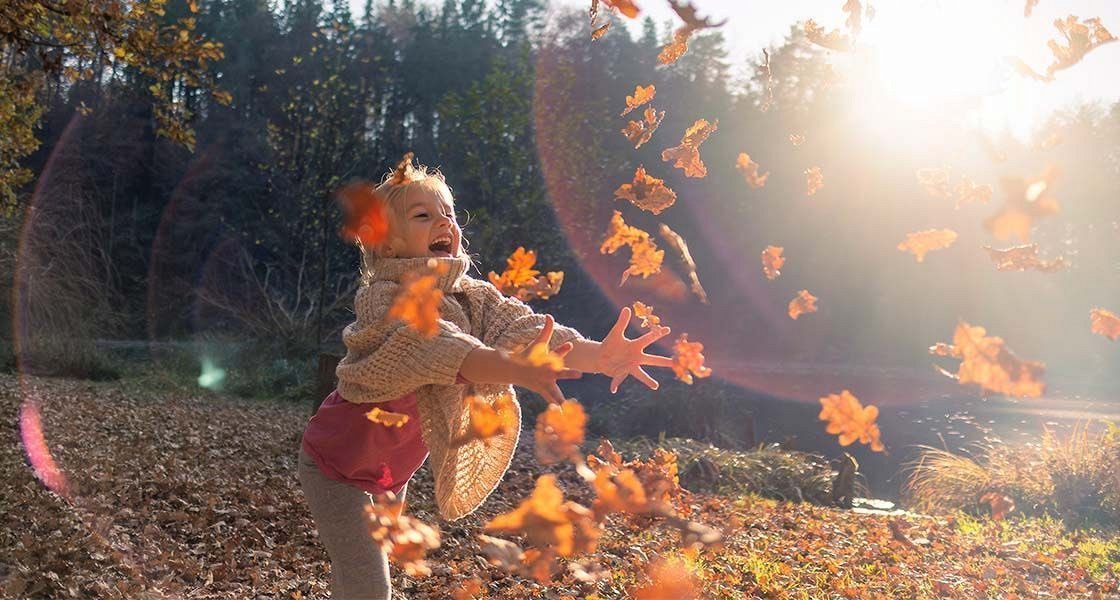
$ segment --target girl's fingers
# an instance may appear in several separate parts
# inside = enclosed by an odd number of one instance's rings
[[[640,364],[657,367],[672,367],[674,363],[673,359],[669,357],[658,355],[652,355],[643,353],[640,360]]]
[[[558,346],[552,352],[562,357],[567,355],[574,348],[574,344],[571,342],[566,342]]]
[[[671,332],[670,327],[663,327],[652,330],[641,336],[636,340],[640,343],[643,348],[649,345],[667,335]]]
[[[578,379],[582,377],[583,372],[573,369],[564,369],[556,373],[556,379]]]
[[[546,400],[553,404],[563,404],[564,398],[559,386],[554,383],[547,387],[547,391]]]
[[[547,344],[551,337],[554,325],[554,318],[550,315],[545,315],[545,322],[536,339],[536,343],[545,343]]]
[[[612,394],[616,394],[620,385],[627,377],[629,373],[623,372],[613,377],[610,384],[610,390]]]
[[[643,383],[652,390],[657,390],[659,387],[659,383],[654,379],[645,371],[640,366],[630,373],[639,381]]]
[[[624,306],[620,311],[617,321],[608,334],[608,338],[613,337],[617,337],[622,338],[629,323],[631,316],[631,312],[629,306]]]

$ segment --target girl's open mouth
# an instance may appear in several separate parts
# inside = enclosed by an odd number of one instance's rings
[[[429,251],[438,256],[452,257],[452,247],[450,238],[441,238],[431,243],[429,247]]]

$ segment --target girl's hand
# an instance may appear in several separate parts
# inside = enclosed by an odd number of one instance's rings
[[[628,376],[632,375],[651,389],[656,390],[660,385],[641,367],[645,365],[660,367],[672,367],[673,361],[668,357],[648,354],[643,350],[651,344],[671,332],[670,327],[654,326],[651,331],[635,339],[627,339],[624,334],[631,318],[631,311],[629,307],[622,307],[616,323],[605,339],[601,342],[600,352],[597,358],[595,370],[611,377],[611,394],[616,393],[619,386]]]
[[[564,397],[556,382],[560,379],[575,379],[581,377],[582,373],[576,370],[567,368],[557,370],[547,365],[535,366],[530,363],[529,356],[533,347],[540,344],[549,345],[554,327],[554,318],[547,314],[545,324],[534,341],[524,349],[511,357],[515,365],[514,369],[513,384],[530,390],[542,396],[550,403],[559,404],[564,401]],[[563,358],[572,350],[573,345],[570,341],[557,347],[553,352]]]

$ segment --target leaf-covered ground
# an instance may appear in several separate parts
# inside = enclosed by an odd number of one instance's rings
[[[218,396],[158,391],[135,382],[101,384],[5,376],[0,382],[0,400],[8,427],[3,431],[0,526],[0,589],[6,597],[205,598],[326,598],[329,568],[295,478],[296,449],[308,407],[240,401]],[[867,515],[804,504],[778,503],[748,495],[738,499],[699,495],[690,498],[696,520],[725,528],[723,547],[681,552],[675,531],[652,523],[631,524],[616,514],[593,557],[609,576],[595,583],[582,583],[566,568],[547,586],[506,574],[482,560],[475,537],[485,519],[514,507],[532,491],[537,474],[557,472],[566,496],[588,505],[592,494],[569,467],[541,468],[532,457],[531,436],[523,436],[524,446],[502,487],[477,515],[451,525],[433,519],[430,480],[424,471],[409,489],[409,512],[440,527],[444,544],[429,557],[433,576],[413,579],[394,569],[395,589],[404,598],[448,598],[476,577],[492,598],[625,598],[645,582],[644,567],[660,556],[677,557],[689,566],[705,598],[1027,598],[1120,597],[1120,540],[1115,533],[1066,532],[1057,523],[1045,521],[977,522],[963,517],[946,520],[915,516]],[[47,490],[32,475],[21,449],[17,424],[20,401],[27,394],[39,401],[46,442],[75,490],[69,503]]]

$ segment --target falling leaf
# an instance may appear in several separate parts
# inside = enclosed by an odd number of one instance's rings
[[[773,76],[770,64],[770,56],[768,50],[763,48],[763,61],[759,66],[760,77],[764,78],[765,84],[765,97],[759,109],[763,112],[767,112],[774,102],[773,87]]]
[[[653,177],[647,174],[643,166],[639,166],[636,170],[632,182],[621,185],[614,193],[616,199],[627,200],[640,209],[648,211],[656,215],[674,204],[677,198],[676,194],[664,184],[664,180]]]
[[[1102,308],[1094,308],[1090,311],[1091,331],[1106,337],[1113,341],[1120,339],[1120,318],[1114,313]]]
[[[803,289],[799,291],[796,297],[789,302],[788,311],[790,318],[795,320],[802,314],[817,312],[818,308],[816,304],[818,298],[809,293],[808,291]]]
[[[841,51],[849,51],[852,47],[852,41],[847,35],[840,31],[835,29],[827,32],[812,19],[807,19],[802,26],[808,40],[815,44],[832,50]]]
[[[993,187],[989,184],[978,184],[974,182],[966,176],[961,176],[960,180],[952,190],[956,199],[956,208],[975,202],[986,204],[990,201],[993,194]]]
[[[880,431],[875,422],[879,412],[878,408],[872,405],[864,406],[850,391],[844,390],[839,394],[833,394],[820,398],[822,409],[818,416],[819,420],[827,422],[826,432],[833,435],[838,435],[840,446],[847,446],[858,440],[860,443],[869,445],[874,452],[883,452],[884,447],[880,440]]]
[[[415,577],[430,575],[431,571],[425,560],[426,553],[440,546],[440,535],[436,528],[410,517],[402,515],[403,504],[399,501],[366,504],[365,508],[371,537],[393,561],[402,567],[408,575]]]
[[[662,153],[662,161],[675,160],[674,167],[681,168],[687,177],[705,177],[707,173],[706,168],[700,158],[699,147],[718,127],[718,119],[710,123],[705,119],[699,119],[687,129],[678,146],[666,149]]]
[[[768,280],[774,280],[781,274],[780,270],[786,259],[782,255],[784,247],[768,246],[761,254],[761,259],[764,273]]]
[[[365,414],[367,418],[371,422],[391,427],[401,427],[409,421],[409,415],[401,413],[397,413],[383,410],[377,407],[375,407]]]
[[[624,245],[630,247],[631,251],[630,265],[624,272],[621,279],[620,285],[626,282],[631,275],[639,275],[645,278],[657,273],[661,270],[664,254],[664,250],[658,250],[655,243],[651,240],[648,233],[638,228],[627,225],[624,221],[619,211],[614,211],[608,230],[606,238],[600,248],[600,252],[606,254],[612,254]]]
[[[1054,26],[1065,39],[1064,43],[1054,40],[1047,41],[1054,59],[1047,67],[1047,75],[1052,76],[1054,72],[1066,69],[1077,63],[1090,51],[1106,43],[1112,42],[1117,40],[1104,26],[1098,18],[1086,18],[1080,22],[1076,16],[1070,15],[1063,19],[1054,20]]]
[[[630,596],[635,600],[696,600],[700,598],[697,581],[682,560],[669,560],[665,559],[653,564],[648,568],[647,575],[649,582],[634,589]]]
[[[673,362],[672,369],[678,380],[690,385],[693,383],[693,376],[701,378],[709,377],[712,373],[711,369],[704,366],[705,357],[702,353],[704,347],[701,342],[688,342],[688,334],[682,334],[675,342],[673,348]]]
[[[979,500],[981,504],[988,504],[993,521],[1002,521],[1009,513],[1015,509],[1015,504],[1013,499],[1006,495],[998,492],[991,491],[982,495]]]
[[[445,274],[449,268],[447,264],[437,263],[434,259],[429,261],[427,269],[408,273],[402,279],[400,288],[388,313],[389,318],[402,320],[407,325],[427,337],[433,337],[439,332],[439,308],[443,298],[443,292],[438,286],[439,277]]]
[[[484,529],[488,532],[494,532],[524,535],[529,542],[536,546],[550,546],[561,556],[570,556],[577,552],[590,552],[594,550],[601,531],[599,527],[593,524],[591,511],[585,507],[570,501],[564,503],[562,491],[557,487],[555,474],[545,474],[537,478],[534,492],[514,510],[498,515],[485,524]]]
[[[651,328],[659,326],[661,321],[660,317],[654,315],[653,308],[639,301],[635,301],[632,306],[634,317],[640,319],[642,328]]]
[[[1057,214],[1060,209],[1057,201],[1049,194],[1061,172],[1056,168],[1050,168],[1041,176],[1026,181],[1018,177],[1005,177],[1002,182],[1006,195],[1005,202],[998,212],[984,221],[983,225],[999,240],[1006,240],[1013,236],[1023,241],[1029,241],[1030,233],[1034,219]]]
[[[954,356],[962,359],[957,373],[951,375],[963,385],[976,384],[986,391],[1018,397],[1040,397],[1046,387],[1041,379],[1045,368],[1042,362],[1020,360],[1007,348],[1001,337],[987,337],[985,328],[961,321],[955,331],[952,345]]]
[[[639,107],[651,101],[656,95],[655,85],[651,84],[647,86],[636,86],[635,91],[633,96],[628,95],[626,98],[626,107],[620,116],[624,116]]]
[[[345,186],[337,192],[336,197],[343,214],[344,223],[341,229],[341,236],[349,242],[361,244],[364,248],[375,248],[388,238],[389,223],[384,199],[377,193],[374,185],[366,181],[359,181]]]
[[[751,188],[756,189],[763,187],[768,179],[769,172],[759,175],[759,165],[752,160],[748,154],[744,153],[740,153],[737,158],[736,167],[744,176],[747,183]]]
[[[1068,266],[1062,257],[1050,260],[1045,260],[1038,256],[1039,248],[1038,244],[1027,244],[1004,249],[996,249],[989,246],[983,246],[998,271],[1023,271],[1031,269],[1043,272],[1054,272],[1064,269]]]
[[[792,145],[795,147],[799,146],[804,143],[805,139],[805,135],[798,133],[789,133],[789,139]]]
[[[989,202],[993,193],[993,188],[989,184],[978,185],[966,176],[962,176],[956,185],[951,183],[951,171],[944,168],[924,168],[916,171],[916,175],[919,183],[931,196],[941,198],[954,199],[956,203],[956,208],[975,202],[985,203]]]
[[[518,413],[514,398],[507,393],[503,393],[488,402],[487,397],[472,395],[466,397],[462,400],[468,407],[469,420],[465,431],[460,435],[452,440],[451,445],[456,448],[474,440],[479,440],[487,444],[492,437],[514,431],[518,426]]]
[[[819,167],[815,166],[805,170],[807,189],[807,195],[812,196],[823,187],[823,175]]]
[[[659,234],[676,253],[685,267],[691,283],[690,288],[702,303],[708,304],[708,298],[698,276],[696,264],[692,257],[687,244],[683,238],[673,230],[663,223],[659,225]]]
[[[620,131],[630,142],[635,144],[635,149],[639,148],[651,139],[653,133],[657,130],[665,115],[665,111],[657,112],[652,106],[646,108],[643,113],[643,118],[640,120],[629,121],[626,127]]]
[[[452,600],[480,600],[486,597],[486,594],[483,582],[479,577],[472,577],[472,578],[457,585],[452,592]]]
[[[1029,18],[1031,15],[1033,10],[1038,4],[1039,0],[1025,0],[1024,13],[1024,17]]]
[[[667,65],[675,63],[681,56],[686,53],[688,48],[687,43],[694,30],[687,27],[682,27],[677,29],[674,33],[672,41],[665,45],[661,50],[658,56],[658,61],[662,64]]]
[[[853,35],[857,35],[861,32],[862,22],[863,8],[859,0],[847,0],[841,9],[848,14],[845,24],[849,30]]]
[[[596,40],[600,39],[607,31],[610,27],[612,23],[608,22],[593,29],[591,33],[591,39]]]
[[[623,219],[620,211],[614,211],[608,228],[607,235],[600,248],[600,252],[604,254],[612,254],[620,248],[649,238],[649,234],[641,229],[627,225]]]
[[[408,182],[414,179],[416,170],[413,164],[414,153],[410,151],[405,153],[394,169],[390,181],[392,185],[400,185]]]
[[[727,23],[727,19],[717,22],[713,22],[708,18],[700,19],[697,14],[696,8],[690,2],[678,0],[669,0],[670,6],[682,20],[685,26],[693,30],[721,27]]]
[[[615,472],[607,468],[603,468],[596,472],[596,476],[592,484],[597,496],[592,506],[596,519],[601,521],[607,514],[620,512],[625,513],[640,513],[649,509],[649,502],[643,486],[634,471],[630,469],[622,469]]]
[[[640,13],[640,9],[634,1],[630,0],[602,0],[603,4],[609,7],[616,9],[625,16],[631,19],[636,18]]]
[[[563,283],[564,273],[560,271],[549,272],[544,277],[540,277],[540,272],[533,268],[537,259],[535,251],[527,251],[522,247],[518,247],[507,260],[507,268],[500,276],[492,271],[488,275],[489,281],[504,294],[514,297],[524,302],[534,299],[547,299],[556,294]]]
[[[926,255],[929,251],[947,248],[955,242],[958,236],[956,232],[949,229],[929,229],[921,231],[908,233],[906,239],[897,245],[897,249],[904,252],[908,251],[914,254],[918,263],[923,262]]]
[[[574,459],[579,456],[580,446],[584,441],[587,416],[581,404],[574,399],[567,399],[561,404],[551,404],[538,415],[535,431],[535,448],[537,460],[543,464],[551,464],[565,460]]]

